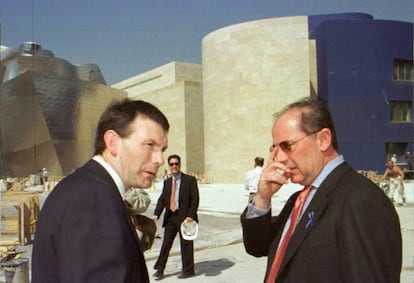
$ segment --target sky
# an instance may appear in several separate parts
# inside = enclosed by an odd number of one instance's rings
[[[375,19],[392,20],[414,22],[414,0],[0,0],[1,45],[17,49],[22,42],[33,41],[40,43],[44,49],[51,50],[58,57],[66,60],[73,64],[98,64],[108,85],[110,85],[173,61],[181,61],[200,64],[202,39],[211,32],[230,25],[267,18],[291,16],[354,12],[370,13]]]

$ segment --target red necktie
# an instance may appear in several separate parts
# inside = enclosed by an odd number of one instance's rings
[[[176,182],[176,178],[174,177],[172,177],[172,187],[170,199],[170,210],[173,212],[175,212],[177,209],[176,201],[175,198],[177,186]]]
[[[301,191],[296,199],[292,213],[290,225],[278,249],[275,257],[273,261],[267,278],[265,283],[274,283],[281,265],[283,258],[292,235],[294,231],[301,211],[304,203],[312,188],[312,186],[305,186],[305,188]]]

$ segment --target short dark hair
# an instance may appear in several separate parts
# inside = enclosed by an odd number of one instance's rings
[[[101,116],[97,128],[95,142],[95,154],[101,154],[106,148],[106,146],[103,138],[106,131],[113,130],[120,136],[124,138],[131,134],[131,130],[130,126],[137,116],[143,116],[159,124],[166,133],[169,129],[169,122],[165,116],[158,108],[151,104],[142,100],[133,100],[126,98],[127,99],[113,101],[106,109]]]
[[[338,151],[339,149],[335,128],[331,114],[325,102],[319,99],[310,97],[306,97],[301,99],[286,106],[283,110],[279,112],[274,114],[274,118],[277,120],[280,116],[293,109],[298,109],[301,113],[301,128],[303,132],[309,135],[315,133],[324,128],[328,128],[331,132],[332,138],[332,145],[334,149]]]
[[[181,164],[181,160],[180,156],[176,154],[173,154],[167,157],[169,158],[167,159],[168,163],[169,163],[171,159],[177,159],[180,164]]]
[[[264,158],[259,156],[257,157],[256,157],[254,161],[255,161],[255,165],[258,166],[262,167],[264,163]]]

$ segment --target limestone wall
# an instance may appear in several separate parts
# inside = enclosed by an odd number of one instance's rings
[[[172,62],[113,85],[112,87],[127,91],[128,95],[131,99],[141,99],[156,105],[168,118],[170,125],[170,130],[168,135],[169,145],[164,157],[166,158],[171,154],[179,154],[182,160],[182,171],[189,173],[204,173],[203,136],[203,116],[202,101],[201,78],[201,66],[197,64],[193,64],[180,62]],[[159,171],[159,176],[168,168],[166,159],[165,164]]]
[[[267,159],[269,153],[268,149],[272,141],[271,137],[272,115],[285,105],[302,97],[310,95],[310,72],[312,60],[309,49],[307,16],[266,19],[229,26],[210,33],[202,40],[203,91],[204,119],[205,169],[209,177],[209,181],[217,183],[236,183],[243,182],[245,171],[253,167],[253,161],[256,156],[260,155]]]
[[[113,87],[127,91],[130,98],[143,99],[156,105],[166,114],[170,122],[169,145],[166,155],[176,153],[182,155],[183,171],[190,173],[201,173],[210,183],[243,183],[245,172],[253,167],[253,161],[256,156],[268,157],[268,149],[272,141],[271,135],[272,115],[287,104],[317,91],[315,43],[308,40],[308,19],[305,15],[298,17],[272,18],[233,25],[215,31],[205,36],[202,42],[202,65],[177,62],[172,62],[113,85]]]

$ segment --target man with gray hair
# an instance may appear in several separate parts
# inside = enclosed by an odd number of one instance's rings
[[[266,283],[298,282],[303,283],[359,282],[370,283],[399,283],[402,261],[402,243],[399,219],[393,205],[379,187],[350,167],[339,152],[338,143],[332,118],[327,107],[322,101],[308,98],[293,103],[276,115],[272,130],[273,143],[269,157],[260,177],[257,194],[241,216],[244,243],[247,253],[256,256],[268,256],[268,262],[265,278]],[[279,215],[272,219],[271,199],[288,181],[305,186],[303,190],[292,194]]]

